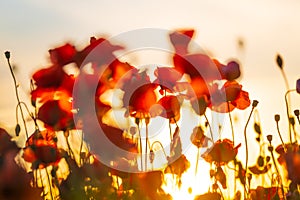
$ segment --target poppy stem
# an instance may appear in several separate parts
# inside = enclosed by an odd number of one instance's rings
[[[204,112],[204,116],[206,120],[209,127],[211,138],[211,139],[214,144],[214,141],[212,129],[209,121],[206,114]]]
[[[289,106],[290,99],[288,97],[289,93],[297,90],[293,89],[292,90],[288,90],[285,94],[285,99],[286,109],[288,120],[289,135],[290,143],[292,143],[292,135],[291,130],[290,115],[290,104]]]
[[[277,132],[278,132],[282,145],[285,150],[285,145],[282,137],[280,132],[279,125],[278,121],[276,121]]]
[[[168,159],[168,157],[162,144],[160,141],[157,140],[155,141],[151,144],[150,149],[153,149],[153,147],[155,144],[159,144],[161,147],[163,152],[166,159],[167,161]]]
[[[170,137],[170,141],[172,141],[172,132],[170,118],[169,121],[169,129]]]
[[[141,158],[140,156],[141,171],[143,171],[143,159],[142,156],[143,158],[142,154],[143,156],[142,151],[142,141],[141,134],[140,130],[139,123],[137,125],[139,137],[139,144],[140,150],[140,154]]]
[[[281,176],[279,172],[278,167],[276,163],[276,162],[273,151],[273,147],[272,146],[268,146],[270,147],[269,150],[271,154],[272,159],[278,178],[279,176],[280,186],[283,194],[282,195],[284,200],[286,200],[284,193],[284,190],[282,182]]]
[[[83,161],[81,154],[82,155],[83,142],[84,134],[82,130],[81,137],[81,141],[79,151],[79,161],[80,167],[82,163],[83,164],[82,160]]]
[[[145,150],[145,171],[147,171],[147,159],[148,155],[147,157],[148,145],[149,141],[148,140],[148,124],[146,121],[146,142],[145,147],[146,145]]]
[[[195,173],[195,177],[197,175],[198,165],[200,153],[200,148],[197,148],[197,153],[196,162]]]
[[[227,105],[228,113],[230,121],[230,125],[232,134],[233,146],[234,147],[235,142],[235,138],[233,124],[231,113],[230,108],[229,102],[227,100]],[[236,173],[236,158],[234,161],[234,193],[236,193],[236,177],[235,179]]]
[[[70,144],[68,140],[69,132],[69,130],[68,130],[64,132],[65,140],[66,138],[66,143],[68,148],[69,154],[71,157],[74,157],[74,154],[71,148]]]
[[[45,168],[46,173],[48,181],[49,186],[49,190],[51,198],[51,200],[54,200],[52,192],[52,185],[49,174],[47,168]]]
[[[18,105],[19,105],[21,101],[20,100],[18,90],[19,85],[17,83],[16,78],[13,71],[10,61],[10,57],[6,56],[8,65],[13,79],[15,91],[15,94],[17,99]],[[22,109],[20,106],[20,111],[22,119],[24,126],[26,137],[27,140],[28,138],[28,132],[26,123],[24,114]]]
[[[233,142],[233,146],[234,146],[235,136],[234,135],[234,131],[232,119],[229,105],[229,102],[227,102],[228,114],[229,116],[231,129]]]
[[[249,123],[253,112],[255,107],[257,106],[258,102],[259,101],[254,100],[252,104],[252,108],[249,116],[246,123],[244,130],[245,146],[246,150],[246,154],[245,169],[245,179],[247,179],[247,175],[248,161],[248,149],[247,134],[247,127]],[[244,186],[244,199],[246,199],[247,194],[246,183]]]

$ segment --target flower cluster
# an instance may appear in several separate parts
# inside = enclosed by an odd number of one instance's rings
[[[191,29],[175,31],[169,34],[170,41],[174,48],[173,66],[157,66],[152,75],[144,69],[132,65],[117,58],[114,53],[125,48],[112,44],[108,39],[91,37],[89,45],[80,49],[69,43],[53,49],[49,50],[50,66],[37,71],[32,75],[31,100],[35,112],[29,113],[35,126],[33,133],[28,135],[23,109],[30,110],[18,97],[18,86],[15,84],[19,110],[24,122],[23,126],[27,137],[24,147],[19,148],[4,129],[0,129],[0,197],[4,199],[137,199],[172,199],[172,194],[165,191],[165,176],[171,174],[176,187],[180,189],[183,184],[182,177],[192,166],[183,151],[182,142],[182,128],[180,124],[184,116],[182,110],[186,107],[199,118],[199,124],[194,124],[190,138],[191,144],[197,148],[195,175],[197,174],[200,149],[205,149],[201,156],[210,165],[208,189],[208,193],[196,195],[194,199],[225,199],[223,192],[231,188],[230,180],[234,185],[234,199],[241,199],[243,189],[243,199],[299,199],[299,178],[300,156],[296,128],[299,121],[299,110],[294,111],[297,121],[292,115],[287,101],[287,112],[289,121],[290,143],[284,143],[279,132],[282,143],[275,150],[279,156],[277,161],[274,155],[272,135],[267,136],[268,143],[264,142],[260,123],[255,120],[254,127],[257,134],[257,141],[260,147],[260,154],[255,165],[248,167],[247,127],[252,114],[256,109],[258,101],[252,100],[252,109],[244,130],[246,157],[246,164],[239,160],[238,152],[242,144],[235,145],[234,130],[231,114],[234,109],[243,110],[251,107],[251,101],[248,92],[244,91],[238,80],[241,74],[240,65],[237,61],[230,61],[225,64],[202,53],[191,53],[189,47],[195,31]],[[211,113],[228,114],[231,124],[232,138],[214,138],[216,125],[206,117]],[[164,136],[165,141],[153,141],[148,134],[158,130],[149,129],[150,123],[160,117],[169,124],[169,136]],[[268,174],[272,173],[272,183],[269,188],[262,185],[255,189],[251,188],[252,176],[263,177]],[[159,156],[155,144],[161,145],[166,161],[165,165],[157,169],[153,169],[153,163]],[[112,95],[122,103],[116,108],[107,96],[115,92],[121,93],[121,95]],[[124,115],[118,118],[110,116],[115,109],[121,109]],[[284,70],[282,57],[278,56],[276,60],[280,70]],[[16,80],[10,64],[10,52],[5,53],[14,80]],[[118,121],[128,121],[126,128],[117,127]],[[288,177],[281,177],[278,164],[286,171]],[[166,152],[162,143],[169,141],[170,152]],[[18,124],[18,112],[16,131],[17,137],[23,128]],[[287,90],[300,93],[300,78],[296,84],[296,90]],[[227,169],[233,170],[233,178],[228,174]],[[12,180],[9,176],[18,177],[18,182]],[[13,160],[16,155],[19,160],[19,165]],[[274,118],[278,126],[279,116]],[[141,136],[145,127],[145,139]],[[19,166],[23,166],[28,172],[21,170]],[[241,187],[236,187],[238,179]],[[268,152],[264,151],[266,143]],[[20,181],[24,187],[19,188]]]

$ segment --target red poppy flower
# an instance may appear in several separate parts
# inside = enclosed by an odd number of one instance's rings
[[[90,40],[90,44],[77,54],[75,59],[78,66],[84,65],[90,62],[98,63],[96,64],[99,66],[106,64],[109,64],[115,60],[116,58],[113,53],[115,51],[124,49],[123,47],[116,45],[112,45],[109,41],[104,38],[95,39],[97,38],[91,36]],[[89,60],[84,60],[87,59]]]
[[[231,61],[226,64],[228,65],[221,64],[218,60],[214,59],[213,60],[216,66],[219,70],[223,79],[225,79],[229,81],[234,81],[232,80],[237,79],[241,75],[239,63],[238,63],[235,61]]]
[[[119,129],[102,123],[100,124],[104,134],[113,144],[122,149],[129,152],[133,152],[138,153],[137,146],[135,143],[135,142],[128,138],[125,138],[123,135],[124,131],[120,129]]]
[[[59,151],[57,148],[57,139],[54,131],[50,130],[51,129],[47,129],[43,131],[37,131],[35,132],[27,139],[26,143],[26,147],[25,147],[23,156],[24,160],[33,164],[32,168],[43,168],[53,164],[58,164],[61,158]]]
[[[62,84],[64,80],[67,75],[62,68],[62,67],[55,65],[53,65],[53,66],[39,70],[38,71],[34,73],[32,77],[35,82],[35,84],[37,87],[46,88],[57,88]]]
[[[190,139],[193,145],[194,144],[197,148],[206,147],[207,147],[209,139],[209,138],[204,135],[204,132],[201,126],[200,126],[193,128],[193,133],[191,134]]]
[[[229,112],[236,108],[243,110],[250,106],[251,102],[250,101],[248,92],[242,90],[242,85],[241,85],[235,81],[227,81],[220,90],[217,89],[211,96],[213,102],[210,106],[210,108],[214,111],[222,113]],[[228,108],[229,105],[229,110]]]
[[[54,130],[66,130],[71,129],[74,127],[73,114],[71,111],[72,106],[70,102],[64,99],[65,100],[52,100],[48,101],[41,106],[38,111],[38,115],[37,118],[45,123],[45,124],[48,128],[52,128]]]
[[[267,188],[261,187],[263,186],[259,186],[255,189],[251,189],[250,192],[251,199],[256,200],[260,200],[264,199],[268,200],[275,199],[279,199],[279,194],[278,194],[281,189],[276,187]]]
[[[163,90],[167,90],[165,91],[170,92],[174,91],[174,87],[176,86],[177,81],[179,81],[181,79],[182,75],[173,68],[167,67],[156,67],[158,68],[154,71],[154,75],[158,78],[154,81],[154,83],[159,84],[161,88],[160,92],[163,96]]]
[[[299,184],[300,182],[300,157],[300,149],[298,144],[294,143],[290,144],[285,144],[285,148],[281,145],[280,145],[274,150],[281,155],[279,157],[278,159],[279,163],[284,166],[288,173],[288,178],[293,182]]]
[[[296,89],[297,93],[299,93],[300,95],[300,79],[298,79],[296,83]]]
[[[13,150],[9,150],[5,154],[1,154],[0,175],[0,199],[11,200],[21,199],[24,200],[43,200],[42,195],[43,188],[32,187],[32,182],[33,178],[32,173],[27,173],[23,168],[18,165],[16,161],[16,157],[19,151]]]
[[[74,58],[77,52],[74,46],[68,43],[60,47],[58,47],[54,49],[49,50],[51,62],[55,65],[62,66],[66,65],[72,62],[74,62]]]
[[[122,84],[121,88],[124,92],[123,101],[123,106],[124,106],[129,110],[127,110],[129,115],[136,118],[141,118],[150,117],[150,108],[156,103],[157,99],[156,95],[154,91],[156,89],[157,85],[153,83],[151,83],[149,78],[146,72],[143,72],[139,73],[131,74],[131,79],[126,78],[125,80],[121,80]]]
[[[150,112],[152,117],[156,116],[160,115],[159,116],[169,119],[171,123],[176,123],[180,118],[180,106],[181,106],[178,98],[180,97],[169,95],[161,98],[157,103],[157,104],[151,107]]]
[[[63,97],[66,97],[71,98],[72,96],[73,88],[75,80],[75,78],[73,75],[69,75],[65,74],[61,83],[58,85],[54,87],[49,85],[49,87],[37,86],[37,88],[32,91],[31,94],[31,99],[33,103],[37,102],[37,100],[41,103],[43,103],[50,100],[59,99]]]
[[[187,49],[190,42],[193,36],[195,31],[192,29],[188,29],[186,30],[179,30],[174,32],[169,35],[170,36],[170,40],[175,49],[175,51],[179,54],[184,55],[188,53],[188,51]]]
[[[206,95],[204,95],[196,99],[194,99],[190,101],[193,109],[196,113],[196,114],[201,115],[205,114],[206,110],[207,106],[208,108],[209,102],[209,101]]]
[[[237,147],[233,147],[233,143],[232,141],[228,139],[223,139],[225,140],[220,140],[216,141],[214,145],[205,152],[202,156],[206,161],[210,163],[215,162],[219,164],[219,165],[223,165],[235,159],[236,155],[237,155],[238,149],[241,145],[240,143]]]
[[[14,150],[18,150],[18,148],[16,144],[14,143],[16,142],[11,141],[12,137],[9,135],[5,129],[0,128],[0,156],[5,154],[7,151]]]

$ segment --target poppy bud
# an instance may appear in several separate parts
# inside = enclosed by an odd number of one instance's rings
[[[137,131],[137,128],[135,127],[130,127],[130,133],[133,137],[136,133]]]
[[[299,117],[299,109],[297,109],[295,110],[294,111],[295,116]]]
[[[271,144],[272,139],[272,135],[267,135],[267,139]]]
[[[261,127],[259,123],[255,122],[254,124],[254,128],[256,133],[261,134]]]
[[[15,128],[15,133],[18,138],[21,128],[19,124],[17,124]]]
[[[294,117],[289,117],[289,122],[293,127],[295,125],[295,121]]]
[[[153,150],[151,148],[149,158],[150,159],[150,163],[153,163],[155,155]]]
[[[264,157],[260,156],[259,156],[257,160],[257,163],[259,167],[260,167],[264,166]]]
[[[257,106],[259,102],[257,100],[253,100],[252,105],[252,107],[256,107]]]
[[[276,60],[277,64],[280,69],[283,69],[283,61],[281,55],[277,54]]]
[[[299,93],[300,95],[300,80],[299,78],[296,82],[296,89],[297,93]]]
[[[250,174],[247,174],[247,177],[250,182],[252,178],[252,174],[248,173]]]
[[[139,118],[135,118],[135,122],[138,126],[139,125],[140,119]]]
[[[280,115],[278,114],[277,113],[274,117],[274,118],[276,122],[280,121]]]
[[[272,152],[274,148],[272,147],[274,146],[269,146],[268,149],[271,153]]]
[[[5,52],[5,57],[8,59],[10,59],[10,52],[8,51]]]

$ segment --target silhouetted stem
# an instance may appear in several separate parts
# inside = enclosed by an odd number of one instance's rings
[[[286,199],[284,194],[284,190],[281,177],[279,173],[279,172],[276,162],[273,152],[274,151],[270,151],[273,163],[274,164],[277,175],[277,177],[278,175],[280,179],[280,183],[281,189],[283,194],[282,194],[284,199]]]
[[[156,144],[159,144],[161,147],[163,152],[166,159],[167,160],[168,160],[167,157],[167,155],[161,142],[159,141],[155,141],[151,144],[150,149],[151,150],[153,150],[153,146]]]
[[[148,125],[146,122],[146,140],[145,155],[145,169],[147,172],[147,159],[148,155],[147,157],[148,145]]]
[[[197,153],[196,162],[195,173],[195,177],[197,175],[198,165],[200,153],[200,148],[197,148]]]
[[[295,91],[295,89],[291,90],[288,90],[285,94],[285,99],[286,109],[287,113],[288,121],[289,135],[290,143],[292,143],[292,135],[291,130],[290,115],[289,100],[287,98],[288,94],[291,92]]]
[[[233,142],[233,147],[235,143],[235,141],[234,131],[233,124],[230,110],[229,102],[227,102],[228,114],[229,116],[231,129]],[[234,194],[236,191],[236,177],[235,179],[236,173],[236,161],[234,161]]]
[[[282,137],[280,131],[278,122],[276,122],[276,125],[279,136],[284,149],[285,149],[285,145]]]
[[[228,109],[230,109],[229,102],[227,102],[228,113],[230,121],[231,130],[232,134],[233,144],[234,147],[234,139],[235,141],[234,133],[233,124],[230,110]]]
[[[139,141],[140,153],[141,158],[140,156],[141,171],[143,171],[143,166],[142,151],[142,141],[140,129],[139,125],[138,126]]]
[[[210,132],[212,142],[214,143],[214,141],[212,129],[208,119],[205,113],[204,112],[204,116],[208,124]]]
[[[172,141],[172,132],[170,118],[169,121],[169,129],[170,137],[170,141]]]
[[[84,135],[83,130],[81,136],[81,141],[79,151],[79,162],[80,166],[82,163],[81,152],[82,154],[83,142]]]
[[[74,157],[74,155],[69,142],[68,139],[69,133],[68,129],[64,134],[66,140],[67,148],[68,146],[69,155],[72,157]]]
[[[9,58],[7,58],[8,65],[13,79],[15,91],[15,94],[17,99],[18,105],[20,104],[20,100],[18,91],[18,87],[16,79],[11,65],[10,62]],[[20,109],[21,115],[25,130],[26,137],[28,140],[28,133],[27,126],[25,120],[24,114],[22,109],[20,106]]]
[[[252,106],[252,108],[249,116],[246,123],[244,130],[245,146],[246,150],[246,154],[245,169],[245,176],[247,175],[248,161],[248,149],[247,134],[247,127],[251,118],[252,114],[254,110],[255,106]],[[246,198],[246,183],[244,186],[244,198]]]

